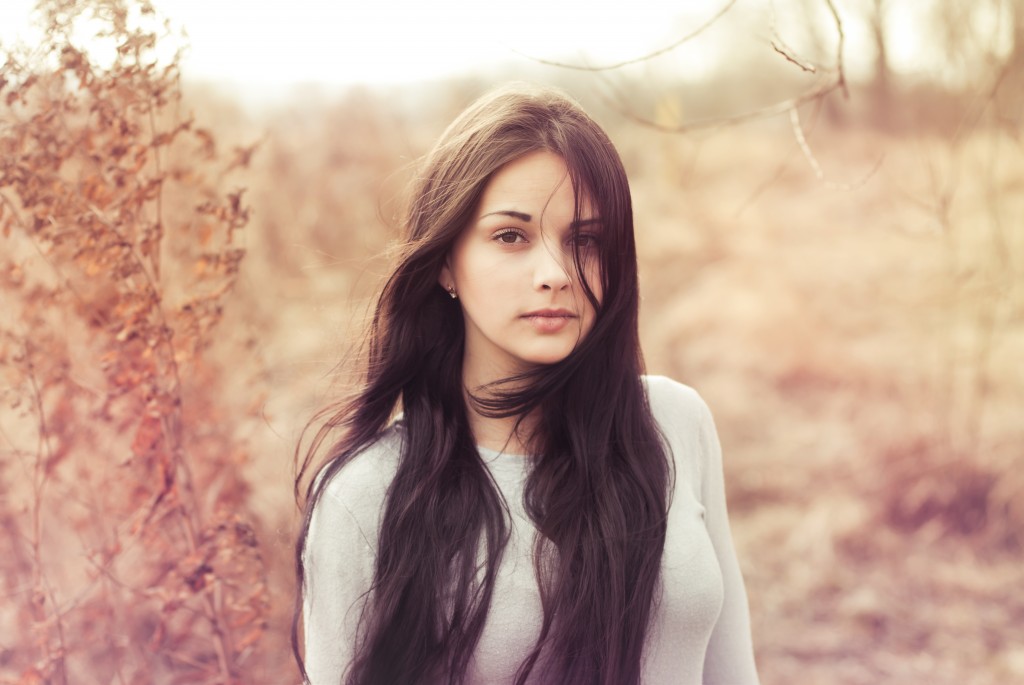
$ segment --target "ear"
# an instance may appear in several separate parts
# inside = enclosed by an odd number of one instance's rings
[[[450,286],[454,285],[454,281],[448,261],[450,260],[446,259],[443,265],[438,278],[438,283],[446,292]]]

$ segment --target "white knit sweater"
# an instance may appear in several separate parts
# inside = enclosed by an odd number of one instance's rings
[[[647,685],[749,684],[758,682],[753,656],[746,593],[733,547],[727,515],[719,441],[710,412],[695,390],[664,377],[645,377],[653,415],[666,438],[675,462],[675,488],[670,510],[662,567],[661,588],[644,652],[643,681]],[[400,424],[392,427],[332,478],[314,512],[304,554],[306,589],[304,597],[305,662],[311,685],[339,685],[350,662],[363,596],[373,579],[376,542],[385,494],[397,467],[403,430]],[[510,541],[501,562],[487,621],[469,670],[469,684],[512,684],[517,668],[536,642],[542,614],[532,559],[534,527],[523,509],[522,492],[529,465],[529,458],[478,449],[505,497],[512,513]]]

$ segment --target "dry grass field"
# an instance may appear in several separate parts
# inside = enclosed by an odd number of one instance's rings
[[[823,166],[854,178],[884,154],[878,173],[856,190],[827,189],[798,161],[752,203],[744,198],[785,154],[785,137],[733,133],[706,144],[704,169],[697,166],[685,188],[665,174],[648,180],[671,208],[640,223],[651,232],[646,266],[645,335],[650,365],[699,387],[715,410],[726,451],[733,523],[750,591],[758,655],[765,682],[876,683],[1013,683],[1024,675],[1019,627],[1024,608],[1010,589],[1024,581],[1020,560],[1024,382],[1020,263],[1024,250],[1024,177],[1019,142],[997,131],[980,131],[956,147],[941,137],[835,130],[817,148]],[[643,184],[639,203],[654,200]]]
[[[650,372],[672,375],[698,388],[716,414],[725,449],[734,530],[748,583],[760,667],[765,683],[1005,683],[1024,676],[1019,628],[1024,606],[1010,589],[1024,581],[1021,553],[1024,423],[1019,414],[1024,395],[1021,257],[1024,252],[1024,164],[1019,141],[1007,132],[982,128],[955,142],[941,132],[885,132],[854,126],[823,127],[812,137],[816,158],[830,176],[820,181],[785,127],[751,127],[676,138],[613,120],[608,125],[630,168],[637,218],[643,298],[642,331]],[[385,99],[363,95],[329,109],[285,157],[307,162],[293,182],[303,193],[286,199],[254,186],[256,232],[268,217],[290,211],[295,220],[277,252],[280,286],[262,293],[269,327],[262,338],[275,379],[267,411],[281,440],[255,482],[277,483],[303,411],[317,405],[378,280],[404,164],[445,120],[395,122]],[[277,156],[275,133],[257,163],[295,168]],[[282,135],[300,130],[286,115]],[[400,135],[380,141],[382,126]]]
[[[297,680],[289,645],[296,510],[291,490],[293,451],[306,419],[348,382],[345,364],[383,270],[409,165],[483,85],[455,81],[409,92],[357,90],[336,96],[310,92],[256,112],[209,88],[186,85],[183,102],[161,109],[153,92],[134,100],[114,86],[145,81],[134,71],[101,87],[79,82],[94,98],[124,98],[153,129],[104,129],[109,120],[68,109],[65,117],[38,117],[32,100],[10,99],[0,115],[5,156],[0,266],[0,522],[5,540],[0,628],[0,683],[289,683]],[[855,89],[845,117],[824,116],[807,132],[815,163],[806,159],[785,119],[676,135],[652,131],[594,104],[631,173],[641,265],[642,334],[649,371],[672,376],[699,389],[714,412],[724,448],[733,531],[747,582],[759,668],[765,685],[910,683],[995,685],[1024,679],[1024,301],[1024,152],[1018,110],[1010,127],[979,99],[948,96],[943,111],[916,119],[924,93],[898,94],[901,126],[885,128],[856,113],[866,94]],[[102,155],[114,155],[126,178],[159,178],[166,187],[128,192]],[[191,112],[197,124],[166,140],[158,135]],[[31,160],[33,185],[13,160]],[[47,154],[67,156],[55,169],[44,168]],[[60,132],[87,131],[64,145]],[[592,98],[583,79],[576,94]]]

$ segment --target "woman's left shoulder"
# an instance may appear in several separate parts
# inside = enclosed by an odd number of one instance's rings
[[[664,416],[673,418],[673,422],[684,421],[690,421],[701,422],[710,417],[710,412],[705,401],[695,389],[687,385],[665,376],[657,375],[645,375],[640,377],[646,388],[651,410],[659,420]]]
[[[664,376],[642,376],[646,388],[651,413],[670,449],[679,459],[684,455],[694,465],[712,459],[717,443],[717,433],[710,409],[699,393],[689,386]]]
[[[699,501],[703,498],[703,489],[699,484],[704,482],[705,476],[720,467],[721,456],[717,433],[710,409],[699,393],[689,386],[664,376],[643,376],[642,379],[647,389],[650,411],[675,462],[678,474],[686,474],[682,479],[693,483],[694,493]]]

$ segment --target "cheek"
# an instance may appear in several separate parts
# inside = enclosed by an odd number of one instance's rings
[[[452,270],[460,295],[465,302],[480,302],[489,303],[493,306],[500,306],[503,294],[507,295],[516,282],[512,267],[507,260],[497,259],[485,249],[477,249],[472,245],[467,245],[453,253]]]
[[[479,258],[475,255],[471,245],[457,244],[451,254],[451,268],[453,276],[460,291],[471,287],[478,282],[478,264]]]

